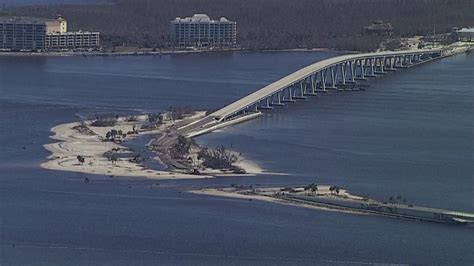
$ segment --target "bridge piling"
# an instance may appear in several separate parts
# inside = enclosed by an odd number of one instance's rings
[[[392,51],[362,54],[345,55],[332,58],[321,61],[301,69],[221,109],[210,115],[209,119],[214,119],[219,123],[226,120],[231,120],[238,114],[244,111],[255,109],[271,109],[272,106],[281,106],[285,102],[295,102],[295,99],[304,99],[308,96],[314,95],[318,92],[326,92],[330,89],[343,89],[358,90],[368,86],[368,84],[355,82],[358,80],[365,80],[369,77],[375,77],[379,74],[387,74],[387,71],[394,71],[399,68],[405,68],[414,66],[434,60],[451,54],[453,53],[446,53],[441,49],[425,49],[427,50],[405,51]]]

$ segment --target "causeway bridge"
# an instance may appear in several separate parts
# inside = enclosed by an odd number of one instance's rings
[[[342,55],[317,62],[280,79],[210,114],[198,121],[182,127],[182,134],[188,137],[192,137],[210,132],[217,129],[251,119],[262,114],[260,110],[269,110],[323,93],[333,90],[339,91],[356,90],[363,90],[367,85],[365,80],[386,74],[390,72],[411,67],[460,52],[452,49],[444,48],[440,49],[428,49],[397,51],[389,51],[370,53]]]
[[[411,67],[468,50],[467,48],[444,48],[440,49],[410,50],[406,51],[390,51],[373,53],[342,55],[314,63],[276,81],[228,105],[205,116],[184,124],[176,123],[176,130],[168,133],[157,139],[152,145],[162,154],[160,158],[167,164],[180,169],[187,169],[188,167],[170,156],[169,147],[175,143],[180,135],[190,138],[211,132],[218,129],[255,118],[263,114],[260,110],[269,110],[323,93],[332,91],[364,90],[368,85],[365,80],[385,75],[390,72]]]
[[[291,103],[297,100],[333,90],[345,90],[346,88],[357,87],[357,82],[376,77],[398,69],[406,68],[423,63],[445,56],[448,50],[434,49],[432,50],[399,51],[344,55],[331,58],[318,62],[303,68],[255,92],[216,111],[209,115],[215,117],[219,121],[223,121],[228,120],[247,112],[256,111],[260,109],[271,109],[277,106],[282,106],[286,103]]]

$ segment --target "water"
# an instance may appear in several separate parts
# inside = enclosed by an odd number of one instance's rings
[[[397,263],[470,265],[474,263],[472,228],[311,210],[262,202],[201,196],[184,193],[191,188],[237,184],[287,185],[314,182],[340,185],[358,193],[382,199],[399,194],[417,204],[473,212],[473,104],[474,64],[473,55],[460,55],[377,79],[367,91],[328,94],[273,111],[259,119],[198,138],[199,142],[209,145],[229,145],[271,172],[286,172],[290,176],[231,177],[201,180],[161,181],[93,176],[85,174],[43,170],[38,166],[49,154],[41,146],[49,142],[50,128],[56,124],[74,121],[85,114],[109,112],[146,112],[167,110],[171,105],[191,105],[198,109],[217,108],[249,93],[303,66],[337,54],[322,52],[283,52],[183,55],[147,57],[0,57],[0,154],[1,264],[73,264],[77,265],[92,264],[126,265],[135,264],[298,264]],[[85,176],[92,181],[88,184],[82,183]]]

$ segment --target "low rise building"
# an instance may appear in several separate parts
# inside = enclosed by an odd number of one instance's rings
[[[470,27],[471,28],[461,28],[463,29],[454,28],[452,32],[453,38],[458,41],[461,41],[470,42],[474,41],[474,28]]]
[[[96,48],[100,46],[100,32],[88,32],[78,31],[76,32],[68,32],[62,33],[58,32],[46,34],[46,38],[45,45],[47,49],[57,50],[66,49],[81,49]]]
[[[172,43],[176,47],[231,47],[237,45],[237,23],[228,19],[223,17],[218,20],[213,20],[208,16],[204,14],[195,14],[191,17],[183,18],[178,17],[170,22],[170,35]]]
[[[391,36],[393,33],[393,27],[391,23],[380,21],[382,20],[376,20],[371,24],[367,26],[363,27],[364,31],[364,34],[369,35],[384,35]]]

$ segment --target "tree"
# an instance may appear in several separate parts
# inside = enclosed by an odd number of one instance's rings
[[[175,144],[170,147],[170,154],[173,158],[182,159],[186,157],[188,155],[192,145],[192,140],[181,135],[177,137],[177,141]]]
[[[118,158],[117,154],[113,153],[115,154],[112,154],[110,157],[110,159],[113,165],[114,164],[117,162]]]
[[[203,159],[203,165],[210,168],[217,169],[228,169],[232,168],[234,163],[238,160],[238,156],[232,152],[226,150],[225,146],[221,146],[221,147],[216,149],[206,148],[201,150],[198,154],[198,159]]]
[[[79,155],[76,157],[78,161],[82,166],[85,162],[85,158],[83,156]]]
[[[312,192],[316,192],[318,189],[318,185],[314,183],[313,183],[309,185],[304,188],[306,190],[310,190]]]

